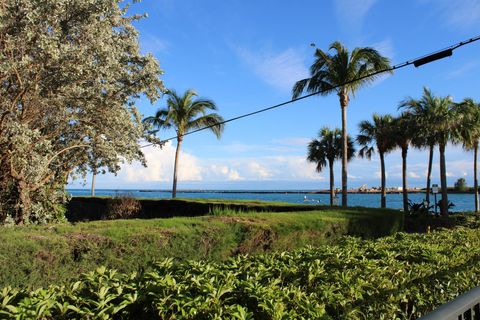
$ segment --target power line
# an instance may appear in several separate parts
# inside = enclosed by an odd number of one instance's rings
[[[392,67],[376,71],[371,73],[329,88],[328,91],[336,89],[345,85],[383,73],[400,69],[413,64],[416,68],[417,67],[452,55],[454,50],[460,47],[474,42],[480,40],[480,36],[474,37],[428,54],[419,57],[415,59],[405,61]],[[217,124],[204,127],[188,132],[182,135],[168,138],[160,141],[161,144],[177,138],[193,134],[216,126],[221,125],[254,115],[278,108],[322,93],[328,90],[320,90],[315,92],[265,108],[228,119]],[[152,143],[139,147],[144,148],[157,144],[155,143]]]

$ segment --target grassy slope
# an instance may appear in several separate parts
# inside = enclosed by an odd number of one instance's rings
[[[190,218],[183,217],[167,219],[98,221],[83,223],[58,225],[42,227],[38,226],[5,228],[0,235],[0,286],[43,286],[54,283],[59,284],[76,277],[80,273],[89,271],[100,265],[117,269],[123,273],[149,267],[152,261],[167,257],[172,257],[180,260],[191,259],[221,260],[233,255],[295,249],[307,245],[317,245],[334,242],[345,234],[359,235],[368,238],[383,236],[399,230],[402,226],[391,217],[398,211],[350,208],[305,212],[273,213],[248,213],[223,216],[209,216]]]

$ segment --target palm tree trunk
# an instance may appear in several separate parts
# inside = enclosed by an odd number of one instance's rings
[[[342,206],[347,206],[347,195],[348,190],[347,183],[347,175],[348,149],[347,130],[346,125],[347,127],[347,115],[346,113],[348,102],[345,101],[349,98],[340,97],[342,114],[342,153]]]
[[[403,203],[403,207],[404,213],[408,213],[408,200],[407,179],[407,158],[408,146],[402,148],[402,185]]]
[[[427,208],[430,204],[430,196],[431,176],[433,160],[434,148],[434,144],[431,144],[429,147],[429,159],[427,176],[426,189],[426,196]]]
[[[477,165],[478,147],[478,143],[475,143],[474,150],[474,186],[475,206],[475,212],[478,212],[479,210],[479,203],[478,186],[477,169]]]
[[[173,181],[172,194],[172,198],[176,198],[177,188],[177,177],[178,165],[179,157],[181,146],[181,144],[183,140],[184,139],[180,137],[178,138],[177,139],[177,144],[175,156],[174,169]]]
[[[334,202],[334,176],[333,165],[333,161],[329,161],[330,180],[330,206],[333,206]]]
[[[443,144],[439,144],[440,162],[440,170],[441,188],[442,198],[440,204],[440,212],[442,216],[448,216],[448,201],[447,184],[446,173],[445,152],[445,144],[441,143]]]
[[[96,174],[94,171],[92,174],[91,194],[92,197],[95,196],[95,186]]]
[[[386,184],[385,169],[385,165],[384,154],[385,153],[381,152],[379,153],[380,157],[381,167],[381,208],[386,208]]]

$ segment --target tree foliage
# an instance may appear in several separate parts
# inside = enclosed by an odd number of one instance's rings
[[[139,48],[137,31],[131,24],[142,16],[127,16],[127,7],[119,0],[83,0],[79,1],[53,0],[38,1],[30,0],[5,0],[0,6],[0,204],[1,220],[12,219],[17,223],[40,222],[52,219],[63,194],[63,187],[70,175],[83,176],[89,171],[103,167],[112,172],[118,171],[121,161],[144,160],[137,141],[144,135],[145,130],[133,101],[143,94],[153,102],[160,96],[163,86],[159,77],[162,73],[158,63],[151,55],[141,55]]]
[[[308,145],[308,150],[307,161],[311,162],[316,164],[316,171],[320,172],[328,165],[330,173],[330,205],[334,205],[334,190],[333,192],[334,184],[334,176],[333,167],[335,160],[342,159],[343,154],[342,143],[342,131],[338,128],[331,129],[327,127],[320,128],[318,135],[319,139],[313,139]],[[353,140],[349,135],[347,138],[348,147],[347,156],[349,161],[353,159],[355,155],[355,149]]]
[[[311,77],[300,80],[296,82],[292,90],[292,97],[297,98],[304,92],[313,93],[317,92],[322,95],[327,95],[333,93],[338,94],[342,115],[342,206],[347,206],[347,173],[348,147],[346,113],[346,109],[349,103],[350,96],[354,96],[355,92],[363,86],[372,82],[379,77],[379,73],[386,72],[391,73],[390,66],[390,60],[380,54],[377,50],[367,47],[353,49],[351,52],[339,42],[335,41],[330,45],[329,50],[334,50],[334,55],[317,48],[315,52],[315,60],[310,68],[310,73]]]
[[[454,183],[455,190],[460,191],[466,191],[468,188],[466,181],[464,178],[460,178]]]
[[[199,96],[194,90],[190,89],[180,95],[174,90],[168,90],[167,107],[159,109],[154,116],[147,117],[142,121],[156,129],[151,133],[156,133],[163,128],[174,128],[177,135],[177,144],[175,156],[172,192],[172,198],[176,197],[178,167],[180,151],[184,136],[191,130],[207,129],[213,133],[219,140],[224,128],[224,119],[216,113],[209,111],[217,111],[217,105],[211,100],[200,98],[196,98]]]
[[[308,151],[307,160],[310,162],[316,163],[316,171],[321,172],[326,165],[327,167],[327,162],[333,163],[334,161],[342,158],[342,134],[340,128],[335,128],[332,130],[326,126],[320,129],[318,136],[319,139],[313,139],[308,145]],[[355,155],[355,149],[353,139],[348,135],[348,161],[352,160]]]

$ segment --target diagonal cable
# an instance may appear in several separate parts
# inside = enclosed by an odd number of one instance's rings
[[[328,89],[329,91],[357,81],[383,73],[400,69],[413,64],[417,67],[424,64],[452,55],[453,50],[476,41],[480,40],[480,36],[477,36],[436,51],[417,58],[400,63],[389,68],[387,68],[362,76],[332,87]],[[160,144],[205,130],[216,126],[221,125],[271,110],[276,109],[281,107],[325,92],[327,90],[320,90],[315,92],[293,99],[268,107],[228,119],[219,123],[207,126],[191,131],[179,136],[175,136],[162,140],[158,143],[152,143],[140,146],[140,149],[154,145]]]

